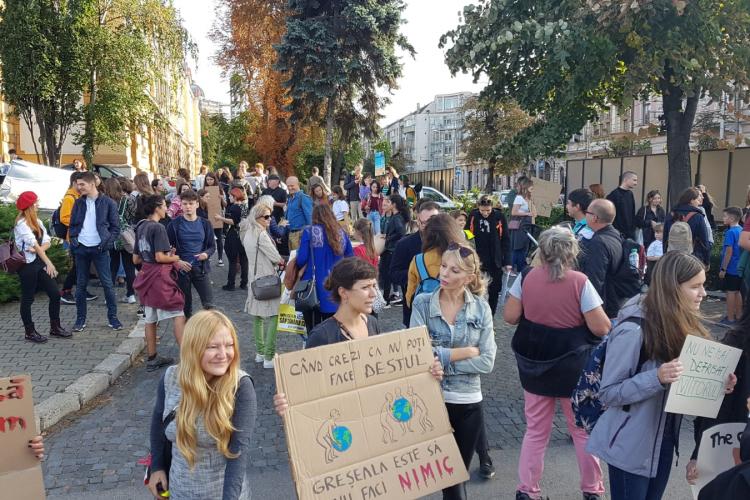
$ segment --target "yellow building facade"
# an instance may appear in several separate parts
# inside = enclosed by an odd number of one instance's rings
[[[118,170],[130,177],[141,171],[168,177],[174,176],[179,168],[186,168],[193,176],[197,174],[202,163],[201,142],[201,132],[199,100],[192,90],[192,79],[187,68],[176,83],[174,93],[165,82],[153,85],[150,93],[159,110],[164,126],[144,126],[128,132],[129,139],[126,145],[117,147],[103,146],[98,147],[94,159],[94,163],[116,166]],[[33,141],[34,134],[16,118],[7,113],[7,106],[3,103],[0,107],[2,118],[0,125],[3,158],[8,159],[7,149],[16,149],[18,156],[26,160],[43,163],[44,159],[38,159],[35,152]],[[82,158],[81,146],[72,143],[72,134],[69,133],[62,149],[61,164],[67,164],[78,158]]]

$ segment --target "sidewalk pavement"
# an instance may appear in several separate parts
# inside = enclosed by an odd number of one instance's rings
[[[144,347],[142,327],[138,328],[137,305],[118,303],[118,316],[124,326],[122,330],[115,331],[108,327],[105,302],[102,288],[94,285],[99,282],[89,283],[89,292],[100,296],[97,300],[88,302],[87,315],[87,328],[82,332],[74,333],[72,339],[49,338],[46,344],[36,344],[24,341],[24,330],[19,311],[19,302],[0,304],[0,334],[4,340],[0,347],[0,377],[22,374],[31,374],[37,426],[40,431],[46,430],[66,415],[76,411],[111,385],[114,380],[126,370]],[[49,332],[48,303],[46,295],[38,294],[31,310],[37,330],[45,336]],[[61,322],[65,328],[72,329],[76,314],[76,306],[62,303],[61,308]],[[124,294],[124,287],[116,289],[119,301]]]

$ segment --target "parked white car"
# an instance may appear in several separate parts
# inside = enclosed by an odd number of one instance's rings
[[[54,167],[50,167],[21,160],[13,160],[9,165],[0,187],[0,202],[9,203],[14,203],[22,192],[31,191],[37,194],[40,209],[53,210],[58,207],[69,185],[71,172]]]
[[[437,203],[442,209],[448,211],[457,209],[457,206],[451,199],[441,192],[431,187],[423,186],[420,194],[420,198],[426,198]]]

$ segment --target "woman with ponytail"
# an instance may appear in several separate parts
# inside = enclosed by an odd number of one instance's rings
[[[602,307],[603,302],[586,275],[574,270],[579,250],[578,241],[570,230],[560,227],[552,227],[541,234],[537,255],[542,266],[528,269],[512,284],[503,314],[505,321],[518,326],[511,344],[516,355],[521,383],[524,390],[526,429],[519,459],[516,499],[521,500],[540,498],[541,492],[539,484],[544,466],[544,457],[558,400],[566,418],[567,426],[574,443],[581,477],[580,487],[585,500],[601,498],[604,488],[599,460],[585,451],[588,438],[587,432],[576,426],[570,402],[570,397],[590,351],[609,330],[612,325]]]
[[[73,335],[61,326],[60,317],[60,293],[55,279],[59,273],[45,252],[50,248],[51,241],[44,225],[40,223],[37,215],[38,203],[38,196],[29,190],[20,194],[16,202],[16,206],[19,211],[14,228],[15,245],[24,255],[26,263],[18,273],[21,287],[21,293],[20,312],[25,331],[25,340],[30,342],[39,343],[47,342],[47,337],[40,334],[36,330],[31,311],[31,307],[34,301],[35,293],[40,289],[47,293],[49,301],[50,336],[62,338],[69,338]]]
[[[473,248],[452,242],[442,254],[440,272],[440,287],[433,292],[420,294],[413,299],[410,323],[412,327],[426,326],[432,341],[433,349],[445,372],[442,388],[451,426],[465,466],[468,470],[483,428],[482,394],[480,376],[493,370],[497,347],[495,342],[492,312],[486,299],[487,281],[481,271],[481,261]],[[461,483],[443,490],[443,499],[466,499],[465,483]]]
[[[238,337],[231,321],[218,310],[204,310],[192,316],[186,324],[180,350],[180,364],[167,369],[158,388],[156,403],[152,417],[150,437],[152,458],[151,473],[147,486],[155,498],[163,498],[159,493],[167,491],[174,500],[196,500],[208,498],[220,498],[224,500],[249,500],[251,492],[247,472],[249,464],[252,432],[257,414],[256,396],[252,379],[241,369]],[[171,443],[171,457],[166,456]]]

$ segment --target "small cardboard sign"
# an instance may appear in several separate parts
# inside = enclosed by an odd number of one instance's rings
[[[223,192],[219,186],[206,186],[205,188],[209,195],[207,201],[207,210],[209,222],[211,222],[213,228],[218,229],[222,228],[224,223],[215,219],[214,215],[222,215],[221,202]]]
[[[7,378],[0,378],[0,451],[0,495],[4,498],[22,498],[45,499],[45,493],[40,463],[29,450],[28,442],[38,434],[35,423],[30,375],[18,375]]]
[[[684,371],[678,380],[671,384],[665,408],[666,412],[712,418],[717,416],[725,394],[725,388],[729,375],[734,372],[742,353],[740,349],[692,335],[688,335],[683,346],[679,359],[682,363]]]
[[[532,199],[533,203],[536,208],[538,216],[546,217],[550,217],[553,209],[560,201],[560,196],[562,187],[560,184],[534,177],[533,180],[533,192]]]
[[[740,452],[740,440],[746,425],[745,423],[727,423],[714,426],[704,431],[701,438],[699,452],[697,458],[697,464],[698,478],[695,485],[691,485],[693,496],[697,500],[700,490],[721,473],[741,463]]]
[[[277,356],[275,373],[278,390],[286,394],[289,404],[284,420],[292,472],[298,496],[302,500],[317,498],[345,498],[349,500],[381,500],[417,498],[467,480],[468,476],[453,435],[439,384],[428,371],[434,359],[426,328],[420,327]]]

